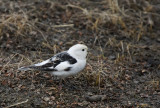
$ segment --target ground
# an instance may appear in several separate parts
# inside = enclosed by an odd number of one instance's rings
[[[33,108],[60,107],[97,108],[104,108],[108,107],[119,108],[135,108],[160,108],[160,30],[160,0],[99,0],[47,0],[12,0],[8,1],[2,0],[0,3],[0,80],[0,107]],[[60,87],[58,79],[46,72],[34,71],[17,71],[19,67],[36,63],[51,57],[57,53],[66,50],[73,45],[78,43],[82,43],[88,46],[89,52],[87,59],[87,67],[80,73],[78,75],[66,78],[62,85]]]

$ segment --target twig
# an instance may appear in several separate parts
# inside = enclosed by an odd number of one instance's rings
[[[28,102],[28,98],[27,100],[17,103],[14,104],[9,106],[3,108],[8,108],[22,104],[27,103]]]
[[[82,10],[84,14],[88,15],[89,13],[87,10],[87,9],[82,8],[82,7],[70,4],[66,6],[69,7],[76,8]]]
[[[73,24],[65,24],[63,25],[55,25],[51,27],[56,28],[67,27],[73,27],[75,25]]]

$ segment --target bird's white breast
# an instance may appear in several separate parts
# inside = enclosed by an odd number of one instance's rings
[[[72,73],[78,73],[78,72],[83,70],[85,68],[86,64],[86,60],[79,60],[78,58],[76,65],[75,63],[72,70],[75,71]]]
[[[53,75],[63,78],[73,75],[74,75],[81,71],[85,68],[86,64],[86,60],[83,60],[77,59],[77,63],[76,63],[70,66],[72,67],[70,71],[62,71],[52,72]]]

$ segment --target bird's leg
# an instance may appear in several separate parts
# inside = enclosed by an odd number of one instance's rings
[[[64,84],[62,83],[66,83],[65,82],[64,78],[61,78],[59,84],[59,88],[61,91]]]

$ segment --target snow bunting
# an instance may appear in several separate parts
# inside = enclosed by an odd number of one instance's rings
[[[19,68],[18,70],[24,71],[29,70],[37,70],[49,72],[53,75],[57,76],[61,78],[64,78],[69,76],[74,75],[81,71],[85,68],[86,64],[86,60],[87,52],[88,49],[86,45],[81,44],[77,44],[73,46],[67,51],[62,52],[57,54],[49,59],[44,61],[40,63],[35,64],[28,66]]]

